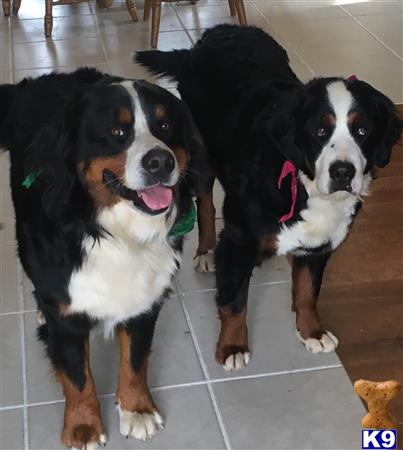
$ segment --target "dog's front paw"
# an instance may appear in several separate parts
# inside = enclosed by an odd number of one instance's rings
[[[107,435],[97,426],[85,424],[82,424],[72,427],[65,425],[61,438],[63,444],[73,450],[95,450],[102,447],[105,447],[107,440]]]
[[[218,342],[216,353],[216,361],[223,366],[226,371],[237,371],[242,369],[246,367],[249,363],[251,358],[251,354],[248,347],[244,345],[240,346],[222,346]]]
[[[118,405],[119,419],[119,429],[121,434],[128,438],[131,437],[145,441],[155,435],[158,430],[162,430],[164,427],[164,421],[161,415],[156,411],[148,413],[135,411],[133,412],[124,410]]]
[[[324,331],[319,339],[315,338],[310,338],[304,339],[301,335],[298,329],[296,333],[298,338],[303,344],[305,346],[306,350],[312,353],[328,353],[334,351],[338,345],[338,339],[329,331]]]
[[[214,250],[208,250],[207,253],[199,254],[201,255],[196,255],[194,259],[194,266],[196,270],[197,271],[202,273],[209,272],[214,272]]]

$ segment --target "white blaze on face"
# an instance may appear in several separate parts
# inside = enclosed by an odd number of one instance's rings
[[[132,81],[124,81],[121,84],[128,92],[132,98],[134,109],[135,118],[134,125],[135,136],[133,142],[127,151],[127,159],[125,171],[126,185],[133,190],[143,189],[145,187],[144,172],[142,166],[142,159],[151,149],[158,148],[166,150],[172,154],[175,162],[175,167],[171,174],[171,179],[169,185],[173,186],[177,183],[179,176],[179,168],[173,153],[167,145],[151,133],[144,110],[143,109],[137,91],[134,89]]]
[[[316,181],[318,189],[322,194],[329,194],[331,180],[329,171],[330,165],[337,161],[343,161],[352,163],[354,165],[356,172],[351,184],[353,194],[358,195],[362,194],[364,187],[364,178],[363,174],[366,164],[366,160],[359,147],[350,132],[348,121],[348,116],[354,104],[354,99],[342,81],[336,81],[331,83],[327,86],[328,100],[336,119],[335,128],[327,144],[323,147],[322,151],[315,164],[316,172]]]

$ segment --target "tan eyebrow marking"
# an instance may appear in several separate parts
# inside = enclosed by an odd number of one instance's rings
[[[355,123],[360,122],[362,117],[360,113],[356,111],[352,111],[354,112],[349,113],[347,117],[347,123],[351,124]]]
[[[326,126],[331,126],[335,124],[336,122],[336,118],[334,114],[328,113],[324,113],[322,117],[323,124]]]
[[[120,108],[118,111],[118,119],[121,124],[130,124],[132,120],[132,115],[131,111],[127,108]]]
[[[161,104],[157,104],[155,108],[155,115],[157,119],[161,119],[165,117],[166,113],[166,111],[165,107]]]

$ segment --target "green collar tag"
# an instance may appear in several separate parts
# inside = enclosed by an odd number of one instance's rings
[[[181,215],[178,222],[173,226],[168,236],[182,236],[188,233],[193,230],[196,219],[197,213],[196,215],[196,210],[193,200],[191,206],[188,212]]]
[[[38,169],[38,170],[32,172],[27,175],[23,181],[22,184],[26,189],[29,189],[31,187],[42,172],[42,169]]]

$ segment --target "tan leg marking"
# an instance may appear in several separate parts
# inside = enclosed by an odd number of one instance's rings
[[[131,362],[131,340],[125,328],[119,328],[118,332],[120,351],[120,361],[118,387],[117,395],[120,424],[120,432],[127,437],[132,437],[143,440],[152,437],[158,429],[162,429],[164,425],[163,419],[159,413],[157,408],[153,400],[147,384],[147,358],[143,366],[136,373],[133,369]]]
[[[100,406],[96,393],[94,380],[89,365],[89,345],[87,340],[85,347],[85,368],[86,382],[83,390],[81,391],[77,388],[63,372],[57,372],[57,376],[61,383],[63,388],[63,392],[66,399],[64,417],[64,425],[61,440],[65,446],[77,449],[94,449],[105,445],[107,439],[101,419]]]
[[[195,257],[195,269],[201,272],[210,272],[214,270],[214,250],[216,243],[215,213],[215,209],[213,201],[213,196],[212,185],[211,190],[198,199],[198,209],[199,242]]]
[[[245,367],[250,362],[250,353],[248,343],[246,316],[246,307],[240,314],[234,314],[228,306],[218,307],[219,317],[221,324],[220,334],[216,349],[216,358],[217,362],[223,365],[225,370],[239,370]]]
[[[297,267],[293,264],[292,277],[293,281],[292,292],[293,301],[292,306],[292,310],[296,312],[296,317],[297,337],[305,346],[307,350],[313,353],[328,352],[334,351],[338,344],[338,340],[331,332],[324,330],[320,322],[317,311],[316,304],[317,299],[314,290],[312,275],[307,267]]]

